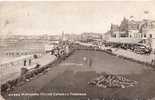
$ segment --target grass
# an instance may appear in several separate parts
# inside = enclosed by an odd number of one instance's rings
[[[155,72],[149,68],[148,67],[148,66],[122,59],[119,58],[102,52],[96,51],[90,51],[80,50],[75,52],[75,53],[55,67],[50,69],[47,73],[27,83],[22,86],[20,86],[15,89],[18,93],[26,92],[30,92],[29,88],[31,88],[35,90],[33,91],[37,90],[37,92],[50,93],[85,93],[88,95],[84,96],[42,96],[30,97],[29,100],[88,100],[88,98],[95,99],[102,99],[104,98],[108,100],[112,100],[112,98],[115,100],[134,100],[137,98],[142,98],[139,100],[146,100],[146,99],[155,97],[155,85],[154,87],[155,81]],[[103,89],[103,88],[92,87],[88,86],[88,82],[93,78],[104,72],[109,73],[116,74],[120,74],[125,76],[130,79],[138,81],[137,85],[133,87],[123,89],[121,88],[107,88]],[[92,59],[92,68],[88,67],[83,64],[83,57],[88,57]],[[27,100],[28,97],[5,97],[9,100]],[[9,93],[13,93],[15,91],[13,91]]]

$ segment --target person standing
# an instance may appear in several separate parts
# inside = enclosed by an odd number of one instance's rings
[[[83,57],[83,62],[86,67],[87,65],[87,57]]]
[[[91,69],[92,63],[92,59],[90,57],[88,60],[88,67],[90,67]]]

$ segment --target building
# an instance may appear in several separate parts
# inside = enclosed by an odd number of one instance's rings
[[[128,19],[124,18],[121,22],[120,27],[120,33],[121,31],[120,37],[128,37]]]
[[[142,38],[142,33],[139,32],[139,30],[130,30],[128,31],[129,37],[130,38]]]
[[[129,20],[128,21],[128,30],[139,30],[140,27],[139,26],[141,23],[141,21]]]
[[[128,18],[127,20],[124,16],[124,18],[121,22],[120,27],[120,31],[123,31],[127,32],[128,30]]]
[[[86,33],[82,33],[81,36],[81,40],[84,41],[88,41],[86,42],[96,40],[101,40],[102,38],[102,33],[96,33],[88,32],[84,32]]]
[[[119,32],[120,32],[120,28],[119,25],[111,24],[110,33],[111,31],[111,37],[117,37],[115,38],[120,37]]]
[[[50,35],[44,34],[46,35],[37,35],[39,36],[33,35],[26,35],[28,36],[22,35],[9,35],[1,37],[0,38],[0,55],[13,56],[22,56],[24,55],[43,54],[47,51],[46,50],[53,48],[53,45],[57,45],[60,38],[60,36],[56,35]],[[49,44],[51,45],[48,45]]]
[[[140,33],[140,25],[142,22],[141,21],[129,20],[128,23],[128,37],[131,38],[142,38],[142,33]]]
[[[141,26],[141,31],[143,35],[143,39],[147,40],[146,41],[146,44],[155,50],[155,20],[143,20],[143,24]]]
[[[103,40],[105,41],[110,39],[111,37],[111,33],[112,32],[108,31],[107,32],[103,34]]]
[[[133,20],[129,19],[131,20],[124,18],[121,22],[121,23],[122,24],[118,25],[111,24],[110,32],[111,34],[111,38],[113,38],[109,40],[112,42],[117,42],[117,41],[121,43],[131,43],[133,44],[134,42],[137,43],[141,41],[142,41],[143,34],[140,32],[141,26],[144,26],[140,24],[144,23],[141,21],[136,21],[132,19]]]

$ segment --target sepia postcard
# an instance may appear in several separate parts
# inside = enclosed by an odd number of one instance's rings
[[[107,1],[109,0],[99,1],[89,1],[0,1],[0,91],[0,100],[155,100],[155,1],[143,0],[142,1],[138,0],[120,0]]]

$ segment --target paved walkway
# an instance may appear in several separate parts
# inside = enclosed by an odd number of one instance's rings
[[[125,50],[118,48],[113,48],[101,46],[101,49],[105,50],[103,49],[109,49],[109,48],[113,50],[111,51],[115,54],[123,56],[128,58],[132,58],[132,59],[146,63],[152,64],[150,63],[152,63],[152,59],[155,60],[155,54],[146,55],[136,54],[136,53],[129,50]],[[85,46],[89,46],[93,44],[88,43],[84,43],[78,42],[80,44]]]
[[[100,48],[104,50],[107,49],[111,49],[114,54],[123,56],[129,58],[139,61],[146,63],[152,64],[151,63],[152,59],[154,59],[155,61],[155,54],[147,54],[149,55],[138,54],[129,50],[125,50],[120,48],[116,48],[106,47],[105,48],[104,46]]]
[[[155,59],[155,56],[153,54],[147,55],[143,55],[137,54],[129,50],[118,49],[116,48],[112,48],[113,53],[119,55],[129,58],[131,58],[135,60],[147,63],[151,64],[152,59]]]
[[[2,74],[1,72],[0,79],[0,84],[2,84],[8,81],[16,78],[20,76],[20,72],[21,70],[20,69],[25,66],[12,66],[12,68],[7,68],[7,70],[8,74]],[[34,67],[36,63],[40,64],[42,66],[46,65],[54,61],[56,58],[54,55],[50,55],[49,54],[45,55],[37,59],[33,60],[32,64],[33,63],[31,66],[26,66],[27,69],[30,69]]]

